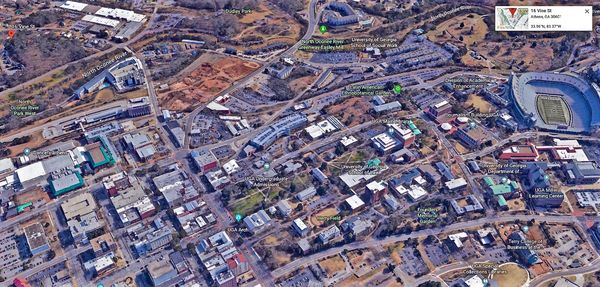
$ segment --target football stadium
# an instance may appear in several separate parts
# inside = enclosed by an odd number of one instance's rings
[[[526,127],[537,127],[543,130],[573,133],[589,133],[600,126],[600,113],[592,111],[600,111],[600,92],[598,86],[589,82],[574,74],[567,74],[531,72],[518,75],[512,75],[509,82],[510,87],[509,92],[515,114]]]

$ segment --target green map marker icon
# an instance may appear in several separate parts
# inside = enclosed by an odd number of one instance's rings
[[[26,147],[23,151],[23,153],[26,157],[27,156],[31,153],[31,149],[27,148]]]
[[[235,220],[238,222],[240,222],[242,219],[242,215],[240,214],[236,214],[235,216]]]
[[[323,25],[320,25],[319,27],[319,31],[322,33],[326,33],[327,31],[327,26]]]
[[[399,94],[402,92],[402,86],[399,84],[394,84],[394,85],[393,89],[394,93]]]

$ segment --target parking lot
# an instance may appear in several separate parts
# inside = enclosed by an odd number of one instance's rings
[[[424,274],[430,271],[429,270],[422,258],[415,255],[418,254],[418,250],[413,247],[404,247],[399,253],[401,260],[400,266],[402,270],[412,277],[418,274]]]

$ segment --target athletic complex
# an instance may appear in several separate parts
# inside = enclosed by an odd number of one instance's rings
[[[543,130],[571,133],[590,133],[600,126],[600,90],[598,86],[590,83],[577,75],[569,74],[532,72],[519,75],[512,75],[509,81],[509,97],[512,102],[514,113],[526,127],[537,127]]]

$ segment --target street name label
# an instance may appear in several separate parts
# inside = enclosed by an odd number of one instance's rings
[[[593,10],[592,6],[495,6],[495,31],[592,31],[593,27],[593,22],[592,18]]]

